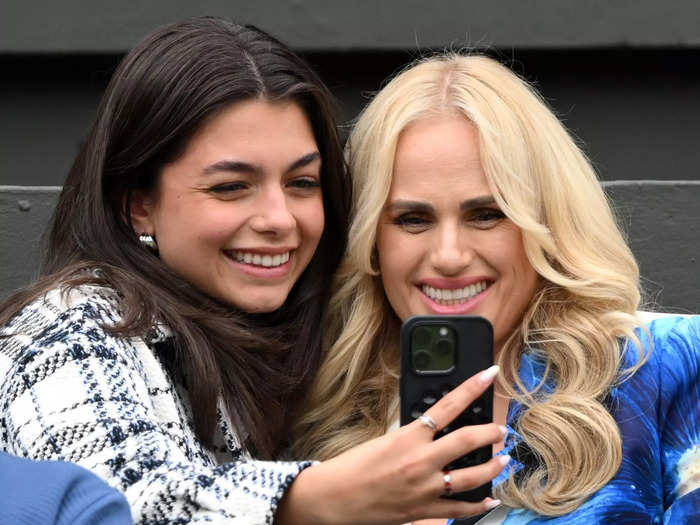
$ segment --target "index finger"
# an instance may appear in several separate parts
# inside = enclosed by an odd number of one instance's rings
[[[425,412],[436,424],[438,432],[450,424],[456,418],[475,400],[492,384],[500,369],[497,364],[476,374],[462,383],[443,397],[434,405],[430,409]]]

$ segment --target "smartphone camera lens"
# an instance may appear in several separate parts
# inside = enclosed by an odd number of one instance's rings
[[[436,354],[442,357],[445,356],[450,355],[453,349],[453,342],[447,339],[440,339],[437,343],[435,348]]]
[[[413,365],[416,370],[421,371],[429,370],[432,358],[431,354],[424,350],[419,350],[413,353]]]
[[[419,326],[414,329],[412,335],[413,343],[416,347],[421,348],[425,348],[429,347],[433,336],[431,328],[427,326]]]

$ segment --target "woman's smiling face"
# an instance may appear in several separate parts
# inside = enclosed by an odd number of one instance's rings
[[[156,236],[161,260],[182,277],[211,297],[247,312],[270,312],[280,307],[313,256],[324,228],[324,213],[321,189],[321,159],[310,123],[301,108],[293,102],[271,102],[255,99],[237,103],[224,109],[205,124],[193,137],[180,157],[163,168],[158,184],[152,195],[136,196],[131,209],[132,223],[138,233],[145,232]]]
[[[480,315],[492,322],[497,352],[516,327],[536,289],[537,275],[526,257],[520,229],[504,215],[494,200],[481,164],[477,131],[473,124],[461,115],[447,114],[422,119],[407,126],[399,137],[395,158],[390,192],[377,230],[377,245],[382,282],[387,296],[396,314],[403,320],[413,315],[460,314]]]

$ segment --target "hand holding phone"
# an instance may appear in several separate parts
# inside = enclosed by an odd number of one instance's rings
[[[493,365],[493,328],[487,319],[477,316],[416,316],[405,320],[401,330],[401,375],[400,379],[401,425],[405,425],[417,419],[447,393],[473,375]],[[458,427],[490,423],[493,418],[493,387],[489,388],[461,413],[457,418],[435,435],[436,440]],[[477,449],[445,466],[449,471],[485,463],[492,457],[491,444]],[[475,489],[445,497],[470,501],[479,501],[491,494],[490,482]]]
[[[449,518],[481,515],[499,505],[501,501],[488,498],[475,502],[437,497],[448,490],[442,471],[445,465],[466,452],[483,447],[490,451],[491,446],[504,438],[503,429],[492,423],[461,428],[435,441],[431,425],[418,420],[353,447],[344,452],[301,471],[294,480],[281,503],[277,515],[278,523],[333,522],[356,525],[369,525],[379,523],[403,523],[429,518]],[[498,367],[490,367],[457,385],[442,399],[435,402],[426,413],[433,419],[437,429],[456,419],[465,408],[473,405],[492,383],[498,371]],[[483,486],[490,487],[490,481],[500,473],[507,463],[508,456],[498,456],[477,467],[463,468],[451,471],[451,489],[456,492]]]

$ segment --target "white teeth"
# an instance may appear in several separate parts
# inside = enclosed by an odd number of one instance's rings
[[[275,267],[285,263],[290,259],[290,252],[286,252],[282,254],[270,255],[271,254],[262,255],[255,253],[236,251],[232,251],[231,254],[232,258],[241,263],[250,264],[266,267]]]
[[[421,286],[422,292],[435,301],[440,303],[450,305],[465,302],[485,290],[488,286],[487,281],[480,281],[480,282],[469,285],[459,289],[440,289],[425,285]]]

